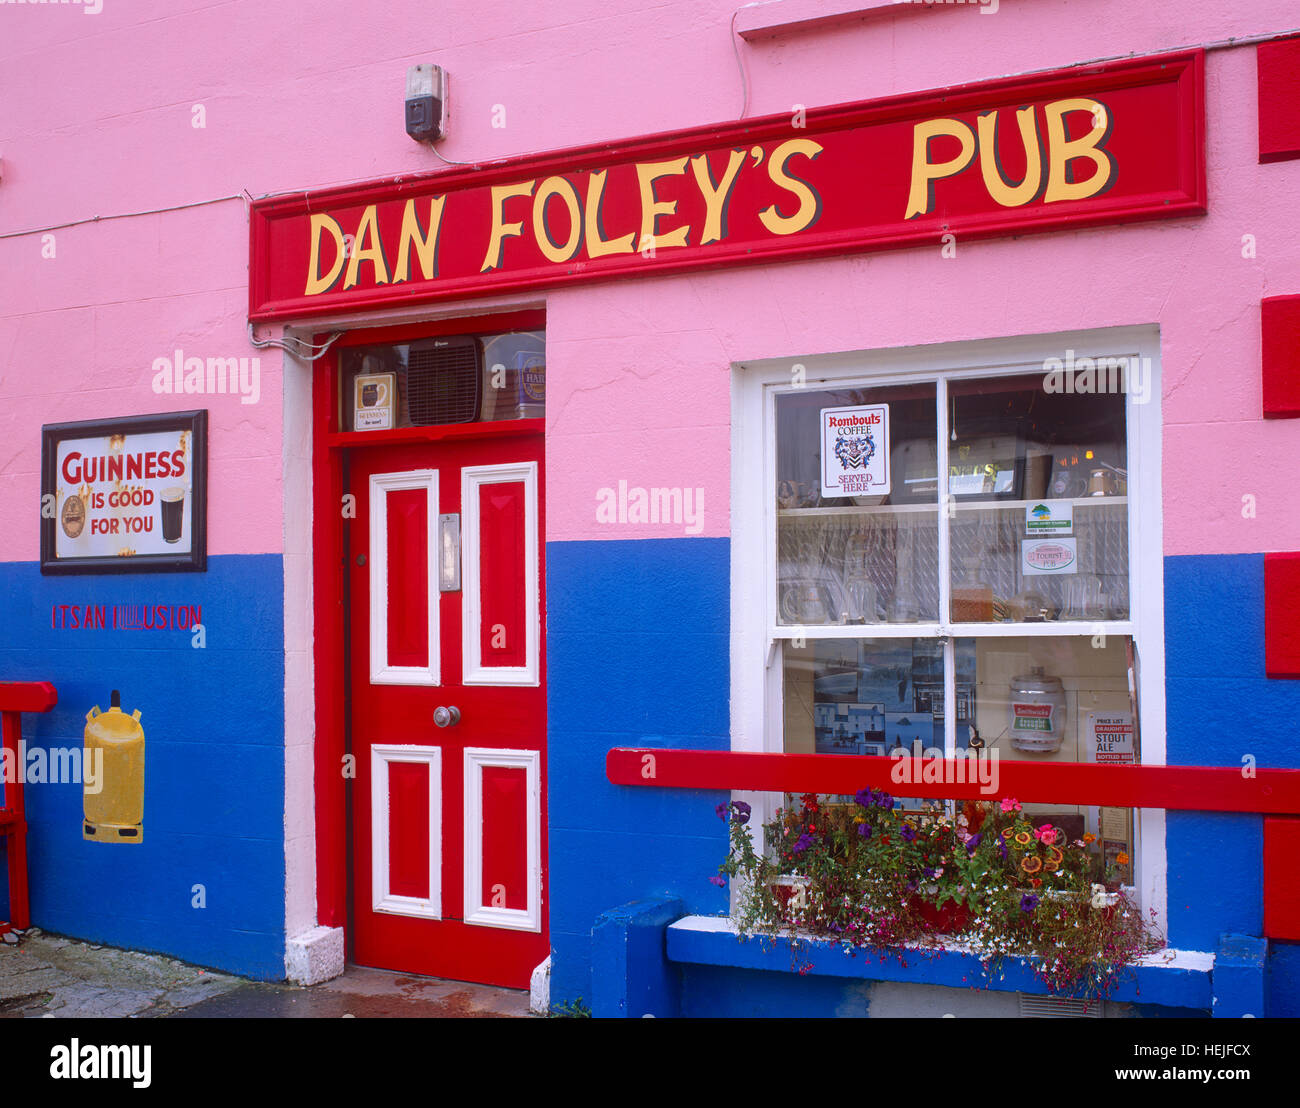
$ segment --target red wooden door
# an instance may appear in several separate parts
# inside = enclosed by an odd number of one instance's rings
[[[501,433],[495,427],[493,436],[357,449],[351,457],[347,486],[357,499],[349,552],[351,750],[356,757],[352,812],[354,958],[359,964],[522,989],[549,951],[545,877],[545,703],[542,436]]]

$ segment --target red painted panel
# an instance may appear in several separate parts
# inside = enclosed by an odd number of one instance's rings
[[[343,520],[339,507],[345,490],[340,456],[323,449],[337,411],[337,355],[331,350],[313,374],[312,404],[313,474],[313,563],[315,755],[315,808],[317,899],[318,924],[339,928],[347,922],[347,809],[345,792],[350,783],[338,772],[345,750],[347,667],[344,644],[344,526],[356,526],[356,520]],[[368,491],[364,487],[358,488],[358,512],[368,513]],[[313,341],[320,344],[330,337],[317,335]]]
[[[891,757],[614,748],[607,753],[606,770],[609,781],[622,785],[801,793],[850,794],[868,786],[907,796],[925,798],[982,799],[1013,797],[1022,801],[1191,810],[1300,814],[1300,770],[1258,769],[1254,777],[1243,777],[1240,767],[1112,766],[1089,763],[1034,763],[999,760],[993,789],[987,793],[979,782],[926,784],[922,780],[923,759],[915,760],[909,784],[897,785],[893,774],[900,763]]]
[[[1278,41],[1260,44],[1257,48],[1259,136],[1259,162],[1264,163],[1300,158],[1300,37]]]
[[[1263,299],[1261,307],[1263,403],[1263,415],[1268,418],[1300,416],[1300,296],[1283,296]]]
[[[481,609],[480,651],[483,665],[521,667],[527,664],[524,560],[525,486],[523,482],[506,482],[480,486],[480,601]]]
[[[1296,882],[1297,860],[1300,855],[1300,819],[1271,817],[1264,820],[1263,884],[1264,892],[1264,937],[1277,940],[1300,940],[1300,882]]]
[[[428,549],[428,495],[424,489],[408,489],[387,492],[388,620],[388,664],[402,666],[427,666],[429,662],[428,641],[429,554]]]
[[[43,712],[50,710],[57,702],[57,693],[55,688],[50,682],[0,682],[0,711]]]
[[[0,833],[4,840],[8,882],[8,898],[10,918],[0,930],[7,931],[11,926],[22,930],[30,927],[30,906],[28,880],[24,786],[19,778],[9,785],[3,785],[5,808],[0,810]],[[11,765],[17,764],[19,760],[21,737],[21,716],[18,711],[0,711],[0,736]],[[52,693],[54,688],[46,683],[39,684]],[[28,688],[35,689],[41,687],[33,684]]]
[[[481,894],[483,906],[524,910],[528,909],[527,884],[527,788],[526,769],[510,767],[485,766],[482,770],[482,837],[483,877]]]
[[[1266,553],[1265,558],[1265,665],[1267,675],[1272,678],[1300,678],[1300,553]]]
[[[403,762],[389,762],[388,766],[389,808],[389,889],[395,895],[429,898],[430,847],[429,832],[430,778],[429,766],[423,763]]]
[[[1203,52],[1197,51],[1087,66],[806,111],[805,126],[792,131],[789,113],[404,178],[257,200],[251,218],[250,319],[265,320],[536,289],[617,276],[634,276],[934,243],[946,232],[969,238],[1201,214],[1205,211]],[[1029,107],[1028,146],[1048,164],[1037,192],[1007,193],[1029,162],[1015,113]],[[966,141],[917,128],[955,118]],[[1086,107],[1075,112],[1064,101],[1095,100],[1105,111],[1095,122]],[[1103,175],[1094,191],[1071,196],[1068,186]],[[986,125],[982,151],[978,119],[998,112],[996,134]],[[931,166],[933,173],[914,174],[914,151]],[[427,241],[431,266],[427,273],[415,259]],[[912,205],[913,194],[924,198],[932,177],[933,200]],[[654,252],[642,251],[643,236],[657,237]],[[350,234],[356,246],[345,258],[341,245]],[[1065,116],[1060,123],[1047,110],[1054,103]]]

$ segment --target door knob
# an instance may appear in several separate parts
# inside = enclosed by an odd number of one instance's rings
[[[433,721],[440,728],[457,725],[461,717],[460,709],[454,706],[448,707],[440,706],[433,712]]]

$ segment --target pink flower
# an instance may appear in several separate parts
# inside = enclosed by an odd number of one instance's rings
[[[1005,798],[1001,800],[1001,809],[1003,813],[1008,813],[1021,810],[1021,805],[1015,798]]]
[[[1056,839],[1056,830],[1050,825],[1045,824],[1033,830],[1035,838],[1047,845],[1052,845]]]

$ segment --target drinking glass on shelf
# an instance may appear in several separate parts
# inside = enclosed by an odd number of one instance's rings
[[[1073,620],[1094,620],[1104,618],[1105,608],[1101,584],[1098,576],[1087,574],[1082,574],[1071,578],[1065,586],[1065,602],[1062,618]]]
[[[870,520],[865,520],[849,533],[846,539],[843,566],[843,579],[847,605],[846,619],[870,623],[879,621],[878,597],[872,574],[872,570],[883,542],[882,530]]]
[[[785,587],[781,596],[780,606],[782,619],[788,624],[803,625],[826,624],[836,622],[826,587],[807,579],[799,579]]]
[[[848,610],[846,617],[856,622],[871,623],[879,622],[879,610],[877,590],[873,581],[865,574],[854,574],[845,579],[845,588]]]
[[[911,623],[919,621],[919,606],[913,594],[907,593],[894,596],[889,607],[888,621],[892,623]]]

